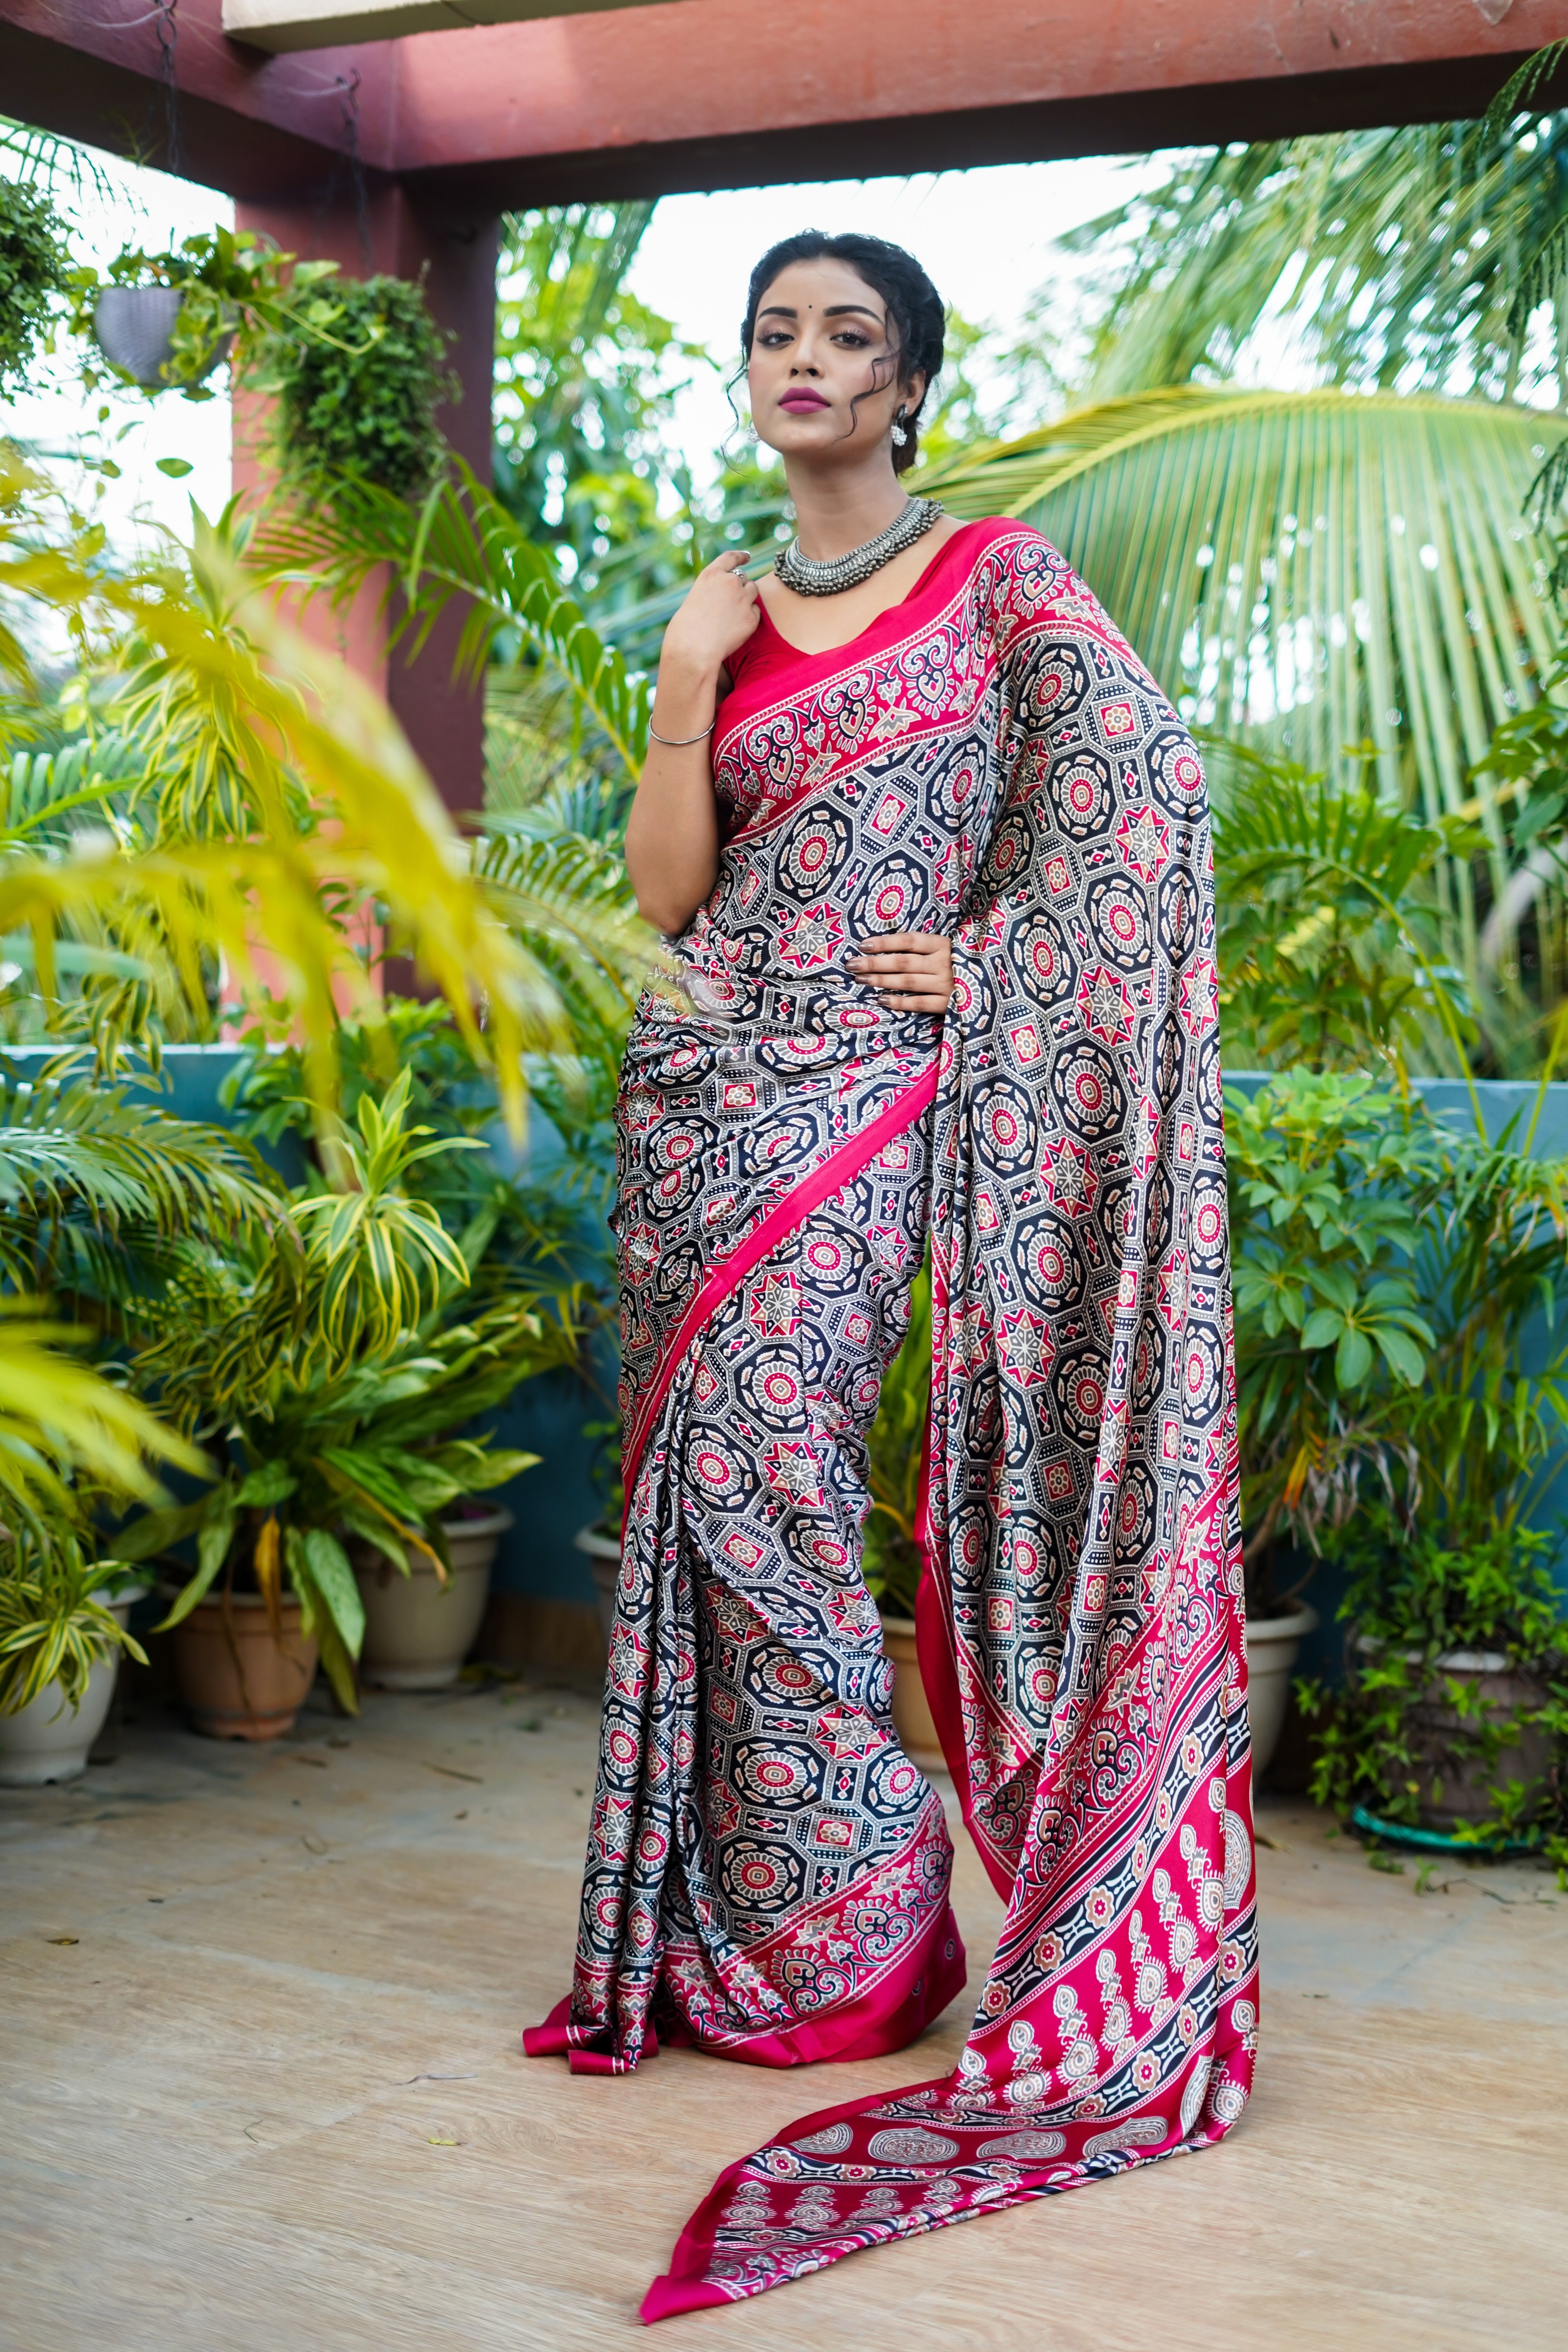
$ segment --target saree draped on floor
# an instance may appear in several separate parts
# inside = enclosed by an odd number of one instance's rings
[[[626,2071],[665,2038],[768,2066],[875,2055],[910,2042],[963,1987],[965,1961],[947,1898],[952,1851],[940,1797],[896,1743],[877,1615],[859,1572],[868,1431],[930,1233],[934,1307],[921,1663],[967,1825],[1008,1908],[964,2052],[952,2075],[817,2113],[730,2168],[695,2214],[644,2318],[754,2294],[852,2252],[1215,2139],[1242,2112],[1257,2033],[1257,1972],[1209,820],[1199,760],[1166,701],[1082,583],[1037,532],[998,521],[965,526],[939,551],[913,594],[843,648],[802,656],[763,617],[720,712],[713,768],[727,835],[717,887],[642,1003],[624,1065],[619,1201],[627,1520],[572,1995],[526,2044],[589,2071]],[[845,963],[871,934],[915,929],[951,934],[958,983],[945,1019],[888,1013]]]

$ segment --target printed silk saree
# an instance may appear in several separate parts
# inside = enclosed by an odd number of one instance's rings
[[[859,1572],[868,1433],[930,1234],[933,1379],[918,1628],[921,1667],[966,1824],[1008,1908],[964,2052],[951,2076],[816,2112],[728,2170],[698,2210],[642,2308],[645,2320],[754,2294],[856,2251],[1213,2141],[1240,2116],[1249,2087],[1258,2007],[1209,820],[1198,757],[1163,695],[1064,560],[1032,529],[996,520],[963,527],[939,550],[913,593],[842,648],[804,656],[763,615],[720,712],[713,762],[726,838],[718,886],[642,1003],[623,1070],[619,1192],[626,1526],[572,1995],[525,2042],[585,2071],[628,2071],[664,2039],[772,2067],[889,2053],[914,2039],[963,1987],[966,1964],[947,1895],[952,1852],[940,1797],[896,1742],[877,1613]],[[897,929],[951,933],[958,982],[945,1018],[891,1013],[844,966],[859,940]]]

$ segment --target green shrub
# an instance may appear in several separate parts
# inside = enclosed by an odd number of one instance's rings
[[[54,298],[66,292],[72,264],[64,239],[64,225],[47,195],[25,183],[0,180],[0,393],[23,381],[40,344],[48,341]]]
[[[285,479],[300,486],[333,475],[354,476],[402,497],[416,497],[426,488],[440,464],[444,445],[435,419],[438,404],[460,396],[457,378],[445,363],[447,337],[431,320],[420,285],[386,275],[358,281],[337,279],[331,290],[335,310],[331,338],[280,333],[269,337],[260,357],[257,383],[275,396],[271,455]]]

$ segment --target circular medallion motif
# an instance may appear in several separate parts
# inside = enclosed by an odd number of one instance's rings
[[[960,2154],[960,2143],[936,2133],[917,2128],[890,2128],[875,2133],[868,2143],[868,2153],[874,2161],[900,2165],[919,2165],[945,2162]]]

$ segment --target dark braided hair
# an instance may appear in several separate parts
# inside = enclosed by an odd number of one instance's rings
[[[808,229],[774,244],[752,270],[742,334],[742,365],[750,363],[758,309],[763,295],[784,270],[799,262],[826,258],[845,262],[885,302],[896,345],[898,381],[906,385],[917,372],[925,377],[921,399],[903,419],[907,440],[891,450],[894,470],[900,474],[914,464],[918,451],[917,420],[944,358],[944,314],[942,303],[927,274],[910,254],[889,242],[860,234],[832,235]]]

